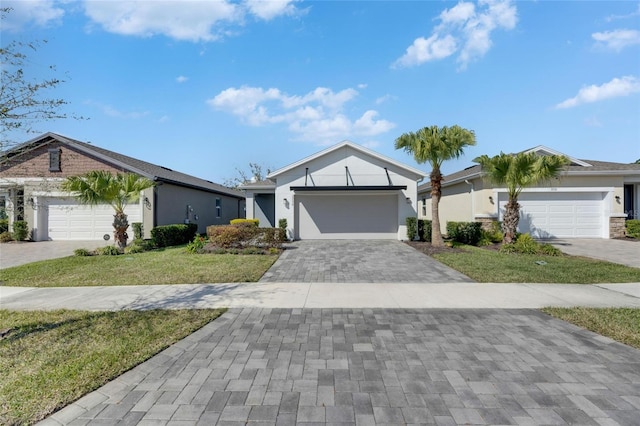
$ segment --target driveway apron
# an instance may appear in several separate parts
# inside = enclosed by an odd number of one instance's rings
[[[342,424],[346,425],[457,424],[637,425],[640,418],[640,351],[532,310],[391,310],[369,309],[270,309],[248,308],[228,310],[223,316],[154,357],[41,422],[45,425],[73,424],[244,425]]]
[[[272,267],[262,277],[261,282],[298,282],[307,283],[311,282],[346,283],[424,283],[473,282],[470,278],[417,251],[402,242],[390,240],[304,240],[291,243]]]
[[[577,239],[555,240],[548,240],[549,243],[555,246],[565,253],[570,255],[588,257],[633,267],[640,268],[640,242],[636,240],[604,239]]]

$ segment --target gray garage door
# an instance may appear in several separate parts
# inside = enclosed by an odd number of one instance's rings
[[[300,239],[396,239],[398,230],[398,194],[359,194],[350,192],[342,194],[328,194],[296,195],[296,237]]]

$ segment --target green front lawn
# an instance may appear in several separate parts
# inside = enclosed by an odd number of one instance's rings
[[[578,307],[574,308],[545,308],[541,310],[550,315],[605,336],[634,347],[640,349],[640,309],[636,308],[591,308]]]
[[[479,282],[512,283],[569,283],[582,284],[605,283],[640,282],[640,269],[586,258],[565,255],[556,257],[536,255],[506,254],[491,250],[468,246],[463,246],[460,251],[433,253],[433,257],[443,263]],[[536,264],[542,260],[545,264]]]
[[[32,424],[76,400],[85,394],[96,389],[218,317],[225,310],[160,310],[144,311],[88,312],[62,310],[49,312],[23,312],[0,310],[0,329],[4,335],[0,341],[0,425]]]
[[[111,256],[96,256],[80,257],[74,256],[31,263],[26,265],[0,270],[0,284],[7,286],[50,287],[96,286],[166,284],[185,284],[235,282],[253,282],[259,280],[277,259],[277,255],[192,254],[187,253],[183,246],[134,254]]]

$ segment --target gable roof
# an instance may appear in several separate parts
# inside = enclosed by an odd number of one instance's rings
[[[540,145],[534,148],[521,152],[535,152],[541,155],[564,155],[569,158],[570,164],[566,169],[565,174],[573,176],[588,175],[640,175],[640,164],[630,164],[580,159],[574,158]],[[477,164],[454,173],[444,176],[443,187],[464,181],[465,180],[478,178],[482,176],[481,166]],[[418,186],[418,192],[423,192],[431,187],[430,181]]]
[[[20,155],[36,148],[56,141],[69,146],[79,151],[120,167],[131,172],[155,181],[168,183],[226,195],[238,198],[245,198],[242,192],[205,180],[131,157],[95,146],[91,144],[66,137],[52,132],[48,132],[17,146],[10,150],[3,153],[0,163],[5,162],[8,158]]]
[[[305,158],[282,168],[271,173],[266,177],[270,179],[300,166],[344,147],[349,147],[355,150],[378,159],[384,162],[392,164],[397,167],[423,178],[427,176],[424,172],[401,163],[397,161],[373,151],[347,140],[346,140],[339,143]]]

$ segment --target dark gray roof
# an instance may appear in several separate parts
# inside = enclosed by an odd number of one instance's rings
[[[134,158],[98,147],[94,145],[49,132],[15,147],[11,150],[3,153],[3,157],[9,156],[13,153],[19,153],[24,152],[24,148],[29,149],[29,145],[38,146],[56,141],[68,145],[86,153],[123,168],[132,172],[146,177],[152,180],[164,182],[182,186],[189,187],[222,194],[238,198],[245,198],[243,192],[206,180],[202,179]]]
[[[567,174],[595,173],[604,174],[610,172],[613,174],[620,174],[628,171],[634,174],[640,174],[640,164],[630,164],[580,159],[582,161],[589,164],[589,167],[573,164],[567,167]],[[457,172],[444,176],[443,186],[451,182],[456,182],[471,178],[475,178],[479,176],[481,172],[481,165],[474,165]],[[418,187],[418,192],[422,192],[432,186],[428,181]]]

